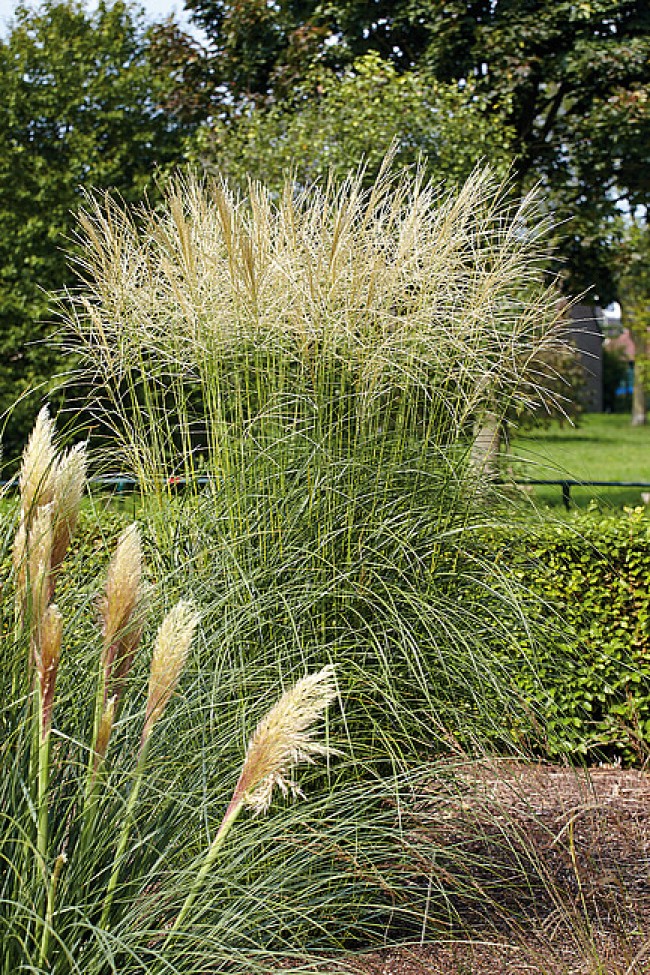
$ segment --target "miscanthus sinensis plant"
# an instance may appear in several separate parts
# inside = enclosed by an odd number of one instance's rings
[[[457,192],[443,192],[414,170],[391,175],[389,160],[373,186],[363,190],[362,174],[297,191],[289,181],[278,199],[256,182],[242,198],[220,181],[180,178],[170,185],[163,208],[133,212],[108,198],[89,208],[80,221],[81,257],[75,260],[83,285],[66,313],[101,404],[103,420],[117,433],[116,445],[145,488],[155,488],[171,475],[194,476],[199,460],[216,479],[230,476],[255,452],[271,449],[279,464],[301,451],[326,452],[335,459],[350,458],[368,444],[382,463],[424,455],[459,447],[461,454],[486,415],[499,418],[515,405],[522,409],[538,393],[543,348],[557,343],[555,294],[548,282],[547,224],[539,215],[534,195],[513,203],[509,185],[478,169]]]
[[[334,751],[315,736],[315,727],[337,695],[332,665],[303,677],[281,695],[253,733],[229,802],[219,811],[214,787],[192,783],[198,761],[182,754],[192,740],[203,761],[201,708],[187,707],[173,725],[174,696],[184,675],[200,618],[194,604],[182,598],[164,615],[148,652],[144,638],[153,597],[144,577],[142,543],[136,524],[123,531],[109,561],[102,593],[95,606],[97,621],[87,625],[69,606],[70,616],[56,605],[57,585],[74,532],[85,487],[86,455],[83,444],[65,453],[58,449],[53,421],[43,408],[24,453],[19,482],[19,521],[13,544],[13,590],[10,620],[4,595],[5,632],[2,652],[0,728],[0,972],[98,973],[141,971],[205,971],[204,964],[216,965],[228,939],[201,935],[202,950],[192,963],[184,945],[197,910],[221,917],[231,905],[227,897],[205,899],[214,879],[216,861],[237,817],[246,807],[259,815],[269,809],[274,791],[301,795],[292,772],[298,765],[328,758]],[[203,840],[195,816],[203,814],[214,822],[214,835]],[[81,626],[89,648],[80,650],[73,634]],[[224,773],[218,766],[209,771],[213,778]],[[77,644],[67,660],[66,643]]]
[[[146,490],[159,488],[169,476],[193,477],[200,468],[219,481],[233,477],[265,450],[281,468],[308,450],[315,481],[324,451],[328,460],[351,460],[365,448],[383,465],[426,456],[439,467],[459,455],[466,459],[474,430],[536,401],[542,378],[541,352],[558,345],[556,294],[549,280],[548,223],[540,215],[535,194],[513,201],[510,185],[479,169],[458,191],[442,191],[415,169],[392,173],[390,156],[372,188],[363,189],[363,173],[297,190],[289,180],[279,198],[257,182],[241,197],[221,181],[180,178],[170,184],[163,207],[133,211],[106,197],[80,217],[78,271],[83,285],[64,311],[98,398],[99,415],[116,436],[114,445]]]
[[[251,662],[272,667],[281,659],[317,667],[324,651],[344,667],[339,676],[365,716],[353,736],[358,743],[369,737],[401,752],[448,746],[448,734],[503,736],[503,714],[519,706],[489,648],[511,644],[507,624],[517,589],[474,546],[475,529],[500,520],[493,483],[482,457],[504,417],[539,402],[545,352],[561,344],[556,293],[549,278],[548,225],[533,194],[520,201],[487,170],[478,170],[456,191],[428,184],[418,169],[392,173],[389,160],[373,186],[365,190],[362,175],[297,189],[289,180],[278,197],[256,182],[241,196],[222,181],[187,177],[171,182],[163,206],[134,211],[108,198],[89,206],[79,226],[79,290],[69,297],[64,313],[92,390],[93,408],[109,443],[109,455],[139,478],[164,572],[183,567],[210,618],[213,637],[248,683]],[[191,490],[174,499],[168,485],[185,477]],[[391,729],[377,732],[388,713]]]

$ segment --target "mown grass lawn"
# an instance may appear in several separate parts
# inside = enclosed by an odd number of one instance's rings
[[[584,481],[650,481],[650,426],[631,427],[629,414],[587,414],[582,418],[578,427],[560,426],[556,421],[547,429],[532,430],[518,435],[510,445],[507,464],[518,478],[548,479],[571,478]],[[606,506],[638,505],[642,503],[641,492],[650,488],[626,488],[585,487],[571,489],[571,500],[576,506],[584,507],[593,499]],[[535,492],[536,502],[554,507],[561,505],[561,489],[557,487],[536,487]]]

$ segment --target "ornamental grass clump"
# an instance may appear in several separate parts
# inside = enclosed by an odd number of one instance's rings
[[[108,565],[102,592],[87,620],[75,613],[69,592],[64,591],[61,609],[54,602],[53,552],[57,551],[56,573],[60,574],[65,553],[56,547],[58,537],[72,540],[85,483],[70,485],[71,476],[86,471],[83,447],[62,454],[56,443],[54,423],[43,410],[24,454],[18,530],[13,552],[15,589],[11,603],[15,642],[25,655],[12,674],[2,670],[2,726],[7,732],[0,746],[0,974],[22,971],[70,973],[154,971],[158,962],[168,971],[200,972],[204,968],[183,964],[183,938],[191,931],[190,910],[200,899],[206,913],[205,887],[214,884],[214,862],[240,810],[247,805],[258,812],[268,811],[274,786],[284,794],[302,795],[290,772],[296,765],[335,753],[314,738],[314,727],[336,695],[332,666],[298,680],[256,727],[236,787],[212,841],[202,853],[194,839],[201,817],[216,806],[215,791],[193,781],[198,761],[219,778],[223,763],[201,745],[205,705],[179,714],[172,701],[183,680],[201,616],[190,599],[178,599],[159,624],[148,663],[145,636],[153,595],[145,580],[141,534],[135,524],[123,530]],[[206,945],[202,964],[215,960],[224,949],[223,937],[215,937]],[[90,683],[82,671],[87,668],[95,685],[94,702],[83,697]],[[216,741],[221,753],[231,732]],[[85,649],[73,638],[79,630]],[[166,729],[176,721],[176,734]]]
[[[456,191],[428,184],[421,170],[392,171],[389,158],[373,185],[365,189],[363,171],[344,180],[298,188],[288,181],[279,197],[255,182],[244,197],[220,180],[180,177],[169,184],[164,206],[133,212],[108,197],[90,207],[80,220],[77,266],[82,285],[63,310],[106,429],[114,431],[113,457],[116,449],[147,491],[161,490],[171,476],[195,477],[200,466],[217,481],[236,476],[255,453],[270,451],[279,463],[311,449],[313,468],[324,449],[333,460],[353,457],[368,443],[382,453],[382,462],[407,461],[422,452],[468,453],[473,434],[487,418],[498,422],[510,410],[537,404],[543,380],[543,352],[562,345],[556,326],[562,317],[549,270],[548,221],[542,218],[535,193],[516,201],[508,183],[497,180],[488,169],[478,170]]]
[[[280,195],[255,182],[242,195],[217,178],[179,177],[169,182],[161,205],[133,210],[108,197],[90,203],[80,220],[77,265],[80,282],[62,310],[112,462],[118,460],[140,483],[161,572],[183,570],[213,621],[215,641],[242,670],[284,659],[318,668],[323,654],[349,668],[355,688],[364,684],[357,721],[379,725],[388,707],[393,727],[387,742],[401,764],[403,754],[446,749],[450,734],[469,746],[487,735],[511,749],[504,725],[517,726],[521,700],[510,692],[507,660],[513,639],[505,621],[519,611],[517,586],[475,540],[512,515],[515,503],[498,490],[493,450],[511,418],[543,401],[547,353],[564,345],[562,317],[549,242],[550,225],[534,192],[521,200],[487,168],[477,169],[462,187],[442,188],[427,182],[422,169],[394,170],[390,158],[369,187],[362,171],[309,186],[286,185]],[[489,650],[495,641],[507,649],[499,664]],[[349,732],[364,742],[364,727]]]
[[[204,972],[270,970],[307,949],[333,953],[384,940],[389,924],[419,938],[448,916],[447,888],[457,850],[429,856],[424,885],[403,871],[408,829],[402,816],[417,784],[432,782],[435,757],[443,754],[450,780],[449,749],[516,748],[513,734],[526,703],[512,693],[509,621],[519,610],[515,583],[476,542],[504,515],[500,496],[477,447],[511,415],[539,400],[545,351],[562,343],[546,231],[533,194],[522,201],[484,169],[455,191],[429,185],[418,170],[391,172],[389,163],[368,189],[361,174],[311,187],[288,186],[278,197],[256,183],[240,196],[220,180],[174,179],[160,206],[132,211],[105,197],[81,219],[77,266],[82,280],[63,310],[86,375],[108,458],[137,477],[145,497],[143,516],[156,576],[166,591],[190,591],[201,607],[204,627],[188,653],[180,634],[194,627],[192,609],[178,610],[179,635],[169,656],[164,626],[158,633],[148,692],[143,652],[129,649],[139,611],[125,619],[102,604],[103,649],[90,656],[101,686],[85,710],[85,736],[70,722],[65,739],[85,777],[82,804],[67,800],[49,855],[67,854],[58,882],[52,928],[83,971]],[[327,733],[346,744],[341,759],[303,768],[306,798],[277,810],[271,796],[293,791],[292,765],[321,752],[309,729],[333,696],[333,677],[322,661],[331,661],[347,707],[328,715]],[[264,711],[290,673],[298,682],[254,732],[240,776],[241,743],[249,739],[249,700]],[[233,827],[245,806],[267,813]],[[127,606],[141,604],[109,575]],[[68,823],[84,856],[76,860]]]

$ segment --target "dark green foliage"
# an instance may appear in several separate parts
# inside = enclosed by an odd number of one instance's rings
[[[34,10],[19,5],[7,37],[0,43],[0,413],[7,410],[24,391],[36,385],[45,397],[55,375],[69,365],[56,348],[48,290],[57,290],[72,282],[65,253],[74,216],[82,201],[84,188],[112,188],[128,200],[137,201],[153,183],[156,168],[179,158],[183,133],[176,120],[162,113],[157,104],[162,83],[148,61],[143,17],[124,2],[102,3],[90,14],[80,2],[48,0]],[[36,411],[33,397],[16,410],[4,439],[4,456],[11,459],[23,442]]]
[[[571,517],[567,522],[551,522],[536,528],[522,528],[501,547],[499,559],[511,565],[515,580],[529,591],[528,612],[535,636],[532,640],[523,632],[520,639],[521,656],[512,669],[515,686],[531,708],[532,719],[520,733],[547,758],[569,755],[593,761],[599,758],[621,758],[627,763],[647,760],[650,737],[650,524],[643,508],[625,509],[623,516],[605,516],[595,510]]]
[[[414,165],[421,156],[425,158],[427,174],[437,181],[460,182],[467,178],[480,159],[488,159],[495,170],[505,175],[509,171],[511,133],[485,114],[486,103],[470,85],[461,92],[455,85],[438,83],[432,75],[414,70],[400,75],[391,61],[369,54],[355,62],[342,76],[319,65],[286,97],[268,106],[243,111],[234,104],[209,124],[199,129],[190,154],[208,168],[215,170],[245,190],[249,178],[260,179],[276,192],[281,191],[287,172],[291,171],[300,185],[333,176],[342,179],[361,161],[366,167],[366,183],[372,183],[391,145],[395,146],[394,166]]]

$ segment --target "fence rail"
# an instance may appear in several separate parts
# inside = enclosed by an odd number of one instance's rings
[[[562,489],[562,499],[567,511],[570,507],[571,501],[570,492],[573,487],[585,487],[646,488],[650,489],[650,482],[646,481],[621,481],[587,480],[569,479],[564,478],[562,479],[523,479],[510,482],[516,485],[535,485],[560,486]]]
[[[569,510],[571,503],[571,489],[589,487],[634,488],[645,488],[650,490],[650,481],[625,481],[583,480],[568,478],[558,479],[521,479],[505,482],[497,482],[505,485],[522,486],[557,486],[562,488],[562,499],[566,509]],[[139,483],[136,479],[126,475],[117,475],[89,478],[89,484],[100,489],[114,489],[116,494],[124,494],[136,489]],[[167,486],[174,489],[185,486],[187,479],[183,477],[171,476],[167,482]],[[211,480],[208,476],[202,475],[192,480],[199,485],[205,485]],[[0,481],[0,486],[17,486],[17,479],[11,481]]]

